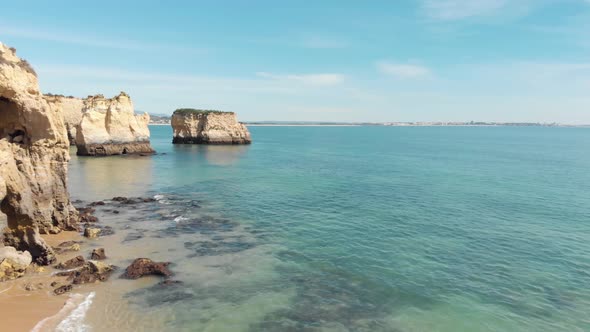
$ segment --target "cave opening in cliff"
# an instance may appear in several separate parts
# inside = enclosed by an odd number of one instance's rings
[[[26,139],[26,131],[24,127],[21,123],[21,119],[19,117],[19,106],[14,102],[6,97],[0,96],[0,139],[7,139],[10,143],[21,144],[25,143]]]
[[[122,152],[123,155],[126,155],[128,153],[127,148],[124,148]]]

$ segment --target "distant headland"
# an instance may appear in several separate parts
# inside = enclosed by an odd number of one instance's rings
[[[411,127],[457,126],[486,126],[491,127],[498,126],[527,127],[590,127],[590,124],[581,124],[575,125],[571,124],[532,122],[483,122],[479,121],[457,122],[428,121],[410,122],[336,122],[314,121],[246,121],[242,123],[248,126],[388,126]],[[150,125],[171,125],[171,116],[163,114],[150,114]],[[228,113],[232,113],[212,110],[204,110],[181,109],[181,111],[187,112]]]

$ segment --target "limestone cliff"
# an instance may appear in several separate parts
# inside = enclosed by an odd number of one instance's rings
[[[173,130],[173,144],[251,144],[251,137],[247,127],[243,124],[238,122],[235,113],[231,112],[207,111],[189,109],[180,109],[175,111],[172,117],[171,122]]]
[[[70,145],[75,145],[76,132],[76,128],[81,121],[82,117],[82,108],[84,103],[83,99],[72,97],[68,97],[60,95],[55,95],[47,94],[43,96],[53,110],[62,114],[67,133],[68,138]]]
[[[103,156],[110,155],[148,153],[153,153],[150,143],[150,134],[148,126],[150,116],[146,113],[142,115],[135,115],[133,105],[129,96],[122,91],[118,96],[108,99],[101,95],[91,96],[84,100],[82,111],[82,118],[76,130],[76,143],[79,155]]]
[[[40,93],[36,74],[27,62],[16,57],[16,50],[0,43],[0,210],[7,215],[8,227],[5,231],[4,243],[22,251],[26,250],[30,252],[34,261],[41,264],[49,264],[54,260],[53,251],[39,236],[39,232],[54,233],[64,229],[75,230],[78,217],[77,210],[71,205],[67,189],[68,141],[62,117],[51,108]]]

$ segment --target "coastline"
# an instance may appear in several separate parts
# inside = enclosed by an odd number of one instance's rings
[[[58,295],[53,295],[53,289],[50,285],[53,281],[60,282],[64,277],[56,277],[51,274],[57,270],[51,266],[47,266],[28,272],[24,277],[0,283],[0,310],[3,314],[2,323],[6,326],[10,326],[10,331],[29,331],[36,330],[43,331],[55,327],[60,320],[51,318],[59,314],[65,307],[73,293]],[[50,246],[56,246],[60,243],[67,241],[82,241],[80,251],[65,252],[57,255],[59,261],[64,261],[73,258],[88,249],[83,237],[76,231],[65,231],[54,235],[41,235]],[[73,308],[65,310],[64,314],[68,314]],[[41,321],[44,329],[35,329],[35,327],[41,327]]]

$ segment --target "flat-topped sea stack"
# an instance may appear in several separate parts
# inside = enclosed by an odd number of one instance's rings
[[[67,96],[50,94],[46,94],[43,96],[53,110],[62,114],[67,133],[68,138],[70,145],[76,145],[75,141],[76,135],[76,129],[82,119],[82,110],[84,103],[84,99]]]
[[[79,215],[71,203],[67,190],[67,172],[69,157],[69,144],[62,116],[51,108],[40,92],[36,73],[28,63],[16,56],[16,50],[0,43],[0,209],[7,217],[8,228],[4,230],[4,244],[15,248],[19,251],[29,251],[33,261],[39,264],[51,264],[55,259],[53,249],[38,235],[42,233],[57,233],[63,230],[75,230]]]
[[[77,154],[87,156],[101,156],[131,154],[150,154],[154,152],[150,144],[150,132],[148,126],[150,114],[136,115],[130,98],[126,93],[122,92],[110,100],[102,95],[90,96],[84,100],[82,111],[82,118],[76,130],[76,136]]]
[[[215,144],[219,145],[224,144],[251,144],[251,136],[246,126],[238,121],[235,113],[231,112],[189,109],[178,109],[172,114],[171,123],[173,130],[173,144]]]

